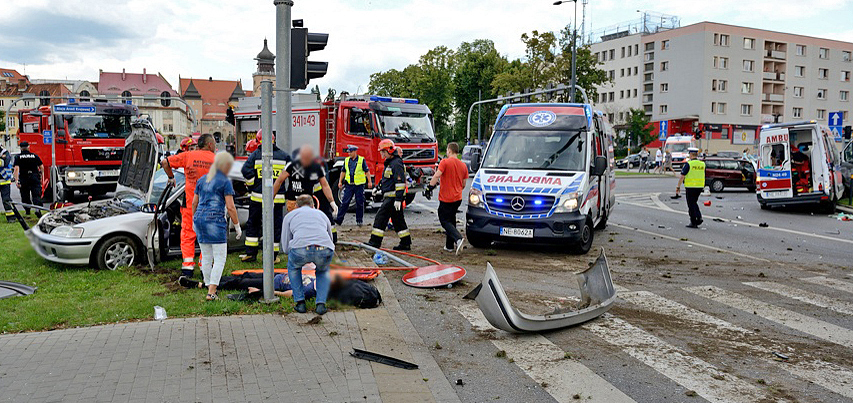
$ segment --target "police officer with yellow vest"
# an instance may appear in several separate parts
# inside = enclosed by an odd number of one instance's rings
[[[260,146],[251,153],[240,171],[246,180],[246,185],[250,192],[249,215],[246,225],[245,246],[245,254],[240,257],[243,262],[251,262],[256,261],[261,239],[263,223],[262,218],[263,214],[262,209],[263,203],[262,192],[262,151]],[[284,214],[284,208],[286,204],[284,187],[274,197],[274,206],[273,210],[274,220],[273,225],[275,262],[279,262],[277,256],[280,249],[279,245]],[[284,170],[286,166],[291,160],[290,156],[274,144],[275,138],[273,135],[273,155],[272,159],[273,179],[277,178]]]
[[[698,148],[688,148],[689,157],[689,161],[683,165],[680,178],[676,190],[676,196],[679,192],[682,184],[685,186],[687,204],[691,223],[686,227],[691,228],[698,228],[703,222],[702,216],[699,207],[698,200],[705,186],[705,162],[698,160]]]
[[[351,200],[354,196],[356,205],[356,222],[357,226],[362,226],[365,200],[364,195],[365,183],[370,189],[372,186],[372,179],[369,173],[369,169],[364,157],[357,154],[358,146],[350,145],[344,150],[350,154],[344,161],[344,169],[339,178],[338,188],[344,191],[341,201],[341,205],[335,221],[337,225],[341,225],[348,209]]]

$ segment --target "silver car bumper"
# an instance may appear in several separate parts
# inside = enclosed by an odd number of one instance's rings
[[[50,261],[64,264],[75,265],[85,265],[89,264],[92,250],[98,238],[70,238],[53,236],[42,232],[37,225],[25,232],[34,250],[43,258]]]

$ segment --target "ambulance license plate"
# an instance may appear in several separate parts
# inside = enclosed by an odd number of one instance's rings
[[[764,197],[769,199],[770,198],[778,198],[785,197],[789,196],[787,191],[766,191]]]
[[[500,227],[500,235],[503,236],[525,238],[533,238],[533,229],[520,228]]]

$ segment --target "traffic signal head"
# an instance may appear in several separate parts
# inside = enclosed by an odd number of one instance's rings
[[[226,122],[232,124],[230,125],[235,125],[235,121],[234,110],[233,106],[229,106],[226,110]]]
[[[853,128],[849,125],[842,128],[842,135],[843,139],[847,140],[851,140],[852,137],[853,139]]]
[[[328,64],[327,62],[320,62],[308,61],[308,57],[312,51],[316,52],[324,49],[328,41],[328,34],[320,33],[312,33],[308,32],[307,28],[291,28],[291,75],[290,86],[292,90],[306,89],[310,80],[320,78],[326,75]]]
[[[698,127],[694,129],[694,138],[697,140],[701,140],[702,136],[702,132]]]

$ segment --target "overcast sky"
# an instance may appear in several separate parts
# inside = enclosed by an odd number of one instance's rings
[[[251,88],[251,75],[256,69],[254,58],[261,48],[264,37],[270,38],[270,49],[275,52],[275,8],[272,0],[2,0],[4,6],[0,18],[0,67],[15,68],[33,78],[58,78],[98,80],[98,70],[140,72],[145,68],[151,73],[161,72],[176,89],[178,76],[186,77],[243,80],[244,88]],[[310,31],[330,33],[327,49],[315,54],[311,59],[330,63],[328,76],[317,81],[324,93],[329,86],[354,93],[365,91],[371,73],[392,68],[402,69],[432,47],[443,45],[454,48],[464,41],[485,38],[494,40],[499,51],[512,58],[523,56],[522,33],[534,30],[557,30],[573,19],[572,3],[553,7],[552,0],[294,0],[293,19],[302,18]],[[722,0],[706,1],[684,0],[590,0],[587,12],[588,27],[591,31],[639,17],[638,9],[677,15],[685,25],[706,20],[853,42],[853,28],[849,25],[853,10],[853,0]]]

